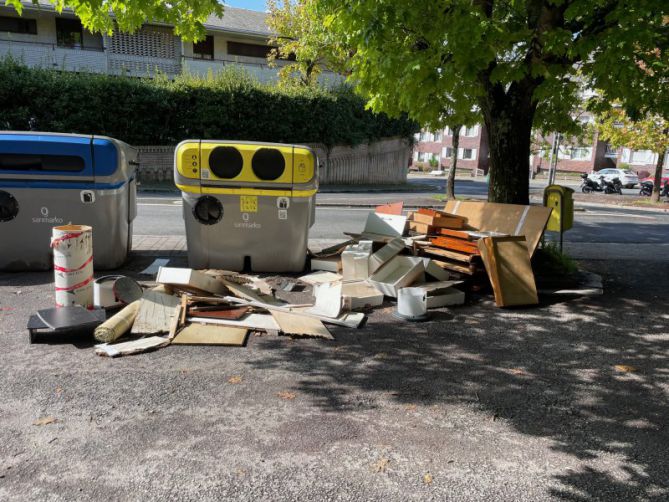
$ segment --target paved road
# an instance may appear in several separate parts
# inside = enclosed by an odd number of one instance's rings
[[[585,242],[663,243],[668,241],[669,231],[669,215],[624,208],[611,207],[577,211],[575,215],[575,227],[565,235],[566,241]],[[182,218],[182,208],[180,199],[175,197],[144,196],[139,198],[138,218],[135,220],[134,231],[136,235],[184,235],[184,226]],[[369,210],[364,208],[338,207],[317,207],[316,223],[311,232],[311,237],[319,239],[336,239],[342,237],[344,231],[358,231],[362,229]],[[397,200],[397,196],[386,194],[378,194],[386,200]],[[330,194],[340,196],[358,199],[358,194]],[[363,198],[366,202],[377,197],[368,194]]]

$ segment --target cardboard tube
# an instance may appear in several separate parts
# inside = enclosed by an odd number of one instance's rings
[[[130,330],[138,314],[141,299],[137,300],[124,308],[95,329],[94,334],[95,339],[101,342],[109,343],[118,339]]]
[[[89,225],[69,225],[53,227],[51,245],[53,252],[56,306],[58,307],[74,305],[80,305],[86,308],[93,308],[93,266],[92,229]]]

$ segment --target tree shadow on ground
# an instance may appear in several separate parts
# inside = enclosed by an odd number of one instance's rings
[[[310,395],[318,407],[327,412],[346,412],[375,404],[373,399],[360,403],[360,394],[381,392],[404,404],[463,404],[478,410],[486,416],[501,419],[521,434],[552,439],[553,448],[581,460],[595,460],[602,455],[613,455],[620,460],[622,472],[614,474],[592,466],[575,472],[566,471],[555,477],[560,487],[550,492],[553,497],[574,500],[666,500],[669,495],[669,436],[666,426],[669,416],[669,344],[666,288],[661,285],[669,276],[669,264],[655,263],[656,281],[649,285],[627,268],[604,262],[588,264],[591,269],[616,270],[613,280],[605,281],[605,297],[565,301],[535,308],[509,311],[495,308],[490,300],[452,310],[453,318],[444,313],[435,315],[430,322],[416,324],[399,322],[389,315],[391,308],[374,315],[364,330],[332,329],[337,343],[281,345],[278,341],[261,361],[253,362],[255,368],[284,368],[297,374],[295,390]]]

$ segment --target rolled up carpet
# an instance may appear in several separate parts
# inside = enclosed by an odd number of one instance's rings
[[[94,334],[95,339],[101,342],[108,343],[115,341],[130,330],[138,314],[141,300],[137,300],[129,304],[117,313],[95,329]]]

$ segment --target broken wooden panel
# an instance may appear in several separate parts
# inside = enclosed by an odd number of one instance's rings
[[[471,263],[478,257],[475,255],[469,254],[452,251],[435,247],[426,247],[422,250],[427,254],[435,255],[437,256],[447,258],[459,262],[467,263],[467,264]]]
[[[243,346],[245,342],[248,332],[248,328],[240,327],[216,326],[193,323],[183,328],[173,340],[171,344],[192,345],[215,345],[238,346]]]
[[[187,322],[224,326],[241,327],[250,329],[267,331],[268,330],[278,330],[279,328],[271,315],[265,314],[261,314],[251,313],[240,319],[217,319],[205,318],[195,315],[187,318]]]
[[[469,229],[491,231],[513,236],[522,235],[526,237],[528,250],[533,255],[545,230],[552,208],[540,206],[530,206],[472,201],[448,201],[445,206],[444,210],[467,218],[467,225]]]
[[[383,205],[377,206],[374,211],[379,214],[401,215],[403,210],[403,206],[404,202],[400,200],[399,202],[391,203]]]
[[[167,345],[171,342],[168,338],[159,336],[150,336],[152,337],[143,338],[126,342],[111,344],[101,344],[94,347],[96,355],[111,357],[141,353],[156,349]]]
[[[175,311],[175,307],[180,304],[179,298],[153,290],[145,291],[140,302],[138,314],[132,326],[131,333],[135,335],[144,335],[169,332],[172,318]]]
[[[356,281],[352,282],[344,283],[342,289],[342,293],[344,300],[344,307],[351,310],[374,307],[383,304],[384,294],[377,289],[374,285],[366,281]]]
[[[476,244],[477,243],[448,237],[435,237],[430,239],[433,246],[449,250],[470,254],[480,255],[480,253]]]
[[[301,336],[323,338],[333,340],[334,338],[328,330],[320,320],[312,317],[307,317],[303,315],[292,313],[276,311],[272,311],[271,314],[279,326],[281,331],[286,335],[293,336]]]
[[[528,305],[533,305],[538,303],[537,291],[526,240],[524,236],[512,236],[508,237],[485,237],[478,242],[484,264],[493,288],[496,305],[500,307]]]
[[[425,235],[429,235],[437,233],[437,229],[429,224],[413,221],[409,221],[408,226],[409,224],[409,230],[416,233]]]

